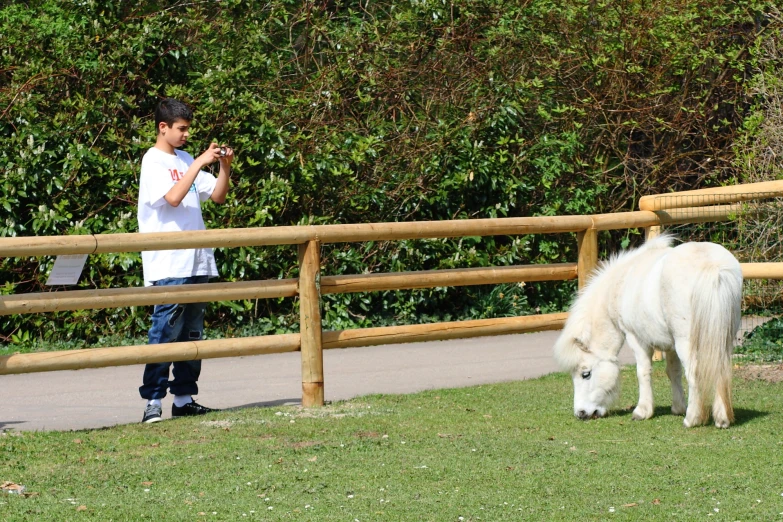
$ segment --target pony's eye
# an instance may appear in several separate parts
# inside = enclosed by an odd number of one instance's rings
[[[591,371],[584,371],[581,373],[581,377],[586,380],[591,378]]]

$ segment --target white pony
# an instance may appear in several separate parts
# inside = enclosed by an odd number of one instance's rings
[[[634,420],[648,419],[654,414],[651,380],[653,349],[665,350],[667,374],[671,382],[673,414],[685,414],[684,426],[691,427],[707,423],[710,415],[704,400],[714,393],[712,413],[716,427],[727,428],[734,420],[731,392],[733,342],[740,323],[740,310],[743,279],[739,262],[724,247],[711,243],[685,243],[672,248],[673,237],[663,235],[649,241],[640,248],[617,255],[596,271],[571,308],[566,324],[554,348],[555,358],[563,369],[571,373],[574,385],[574,414],[581,419],[604,417],[619,392],[619,364],[617,356],[625,340],[635,354],[639,387],[639,401],[632,414]],[[682,386],[683,366],[688,386],[687,411]]]

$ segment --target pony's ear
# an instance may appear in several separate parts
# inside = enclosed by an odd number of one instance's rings
[[[578,338],[574,338],[574,344],[581,350],[585,352],[590,352],[589,348],[582,340]]]

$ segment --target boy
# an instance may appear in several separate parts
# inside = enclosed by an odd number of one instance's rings
[[[138,220],[140,233],[155,232],[197,230],[205,230],[200,203],[209,199],[217,203],[224,203],[228,192],[230,167],[234,156],[232,148],[212,143],[207,150],[195,159],[180,149],[187,141],[193,113],[184,103],[169,98],[160,102],[155,112],[157,135],[155,146],[149,149],[143,157],[139,185]],[[144,371],[143,384],[139,389],[141,397],[148,400],[142,423],[153,423],[162,420],[161,399],[167,395],[167,388],[173,394],[172,417],[199,415],[214,411],[196,403],[192,398],[198,391],[197,381],[200,373],[201,360],[147,364]],[[218,275],[212,248],[200,249],[144,251],[142,257],[145,286],[164,286],[202,283]],[[206,303],[155,305],[148,337],[150,344],[200,340],[203,336],[203,322]],[[215,161],[219,162],[219,174],[217,178],[202,169]],[[169,368],[173,365],[173,380],[169,382]]]

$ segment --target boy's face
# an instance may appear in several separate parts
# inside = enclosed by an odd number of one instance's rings
[[[180,148],[186,143],[189,136],[189,128],[191,122],[181,119],[176,119],[170,127],[166,122],[161,122],[159,125],[159,134],[169,145],[175,148]]]

